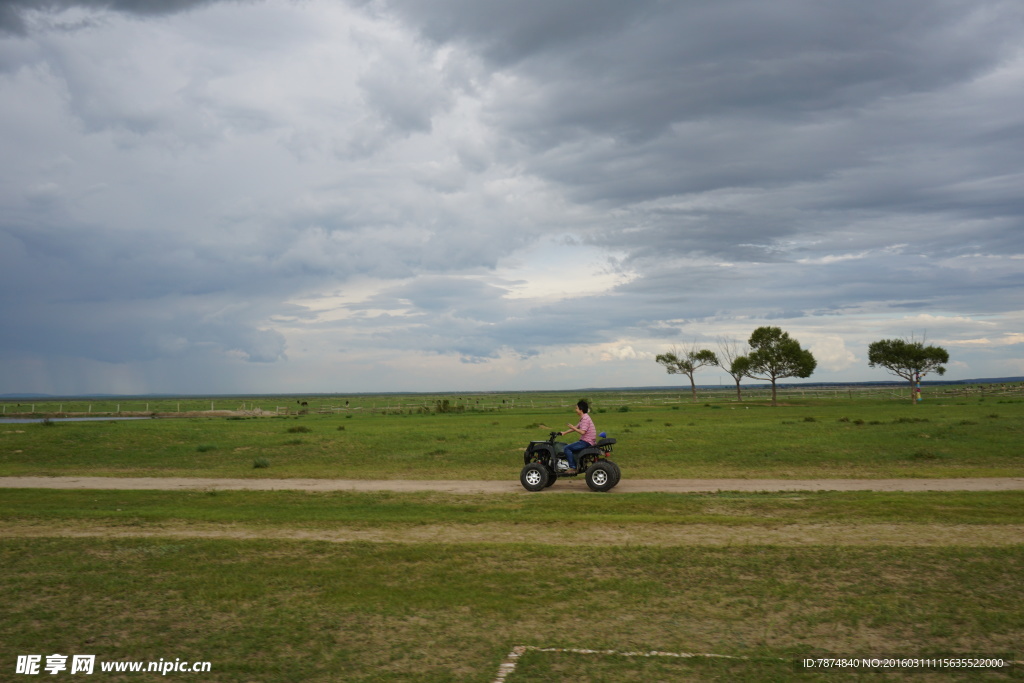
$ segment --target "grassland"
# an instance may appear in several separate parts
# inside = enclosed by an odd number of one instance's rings
[[[1019,647],[1024,620],[1014,595],[1024,571],[1022,548],[882,548],[749,546],[729,548],[552,547],[543,545],[327,543],[305,541],[39,538],[0,540],[4,568],[0,583],[6,596],[0,630],[5,667],[23,653],[93,653],[132,660],[181,659],[210,661],[217,681],[488,681],[513,645],[714,653],[755,658],[753,663],[660,662],[540,656],[510,680],[689,680],[786,680],[793,675],[792,658],[807,655],[908,656],[1011,653]]]
[[[409,408],[402,412],[329,413],[271,417],[193,418],[15,425],[0,425],[0,476],[54,475],[402,479],[506,479],[514,475],[526,442],[547,437],[546,425],[561,429],[574,414],[557,404],[531,408],[519,403],[515,408],[443,413]],[[914,404],[878,399],[815,399],[773,408],[764,405],[727,403],[617,404],[615,399],[596,396],[594,417],[599,429],[619,439],[614,458],[631,478],[858,478],[1023,476],[1024,466],[1019,445],[1024,434],[1024,400],[965,397]]]
[[[529,650],[506,681],[834,680],[858,675],[798,672],[793,659],[809,656],[1000,656],[1020,660],[1024,631],[1024,492],[622,494],[616,495],[389,493],[261,491],[125,491],[111,490],[0,490],[0,670],[11,673],[17,654],[95,654],[101,659],[211,661],[213,681],[491,681],[514,645],[608,650],[715,653],[740,659],[599,656]],[[234,419],[216,418],[0,426],[0,476],[29,475],[515,479],[525,441],[545,436],[544,424],[560,427],[572,414],[560,404],[524,406],[437,414],[409,409]],[[718,402],[620,403],[595,397],[597,425],[619,439],[616,454],[625,477],[770,477],[775,478],[1024,476],[1019,444],[1024,430],[1024,401],[959,396],[912,405],[879,399],[810,397],[775,409]],[[1024,670],[932,671],[914,680],[1020,680]],[[140,680],[140,674],[96,674],[103,680]],[[903,678],[904,674],[860,674],[873,680]],[[839,530],[822,542],[810,529]]]

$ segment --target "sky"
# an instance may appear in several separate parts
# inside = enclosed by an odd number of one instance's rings
[[[897,379],[866,362],[871,341],[910,337],[948,350],[947,380],[1024,375],[1024,5],[1017,0],[523,0],[513,3],[494,0],[3,0],[0,20],[0,393],[204,394],[501,391],[685,384],[654,361],[659,352],[745,342],[757,326],[779,326],[819,361],[810,382],[849,382]],[[732,383],[720,369],[699,370],[700,384]]]

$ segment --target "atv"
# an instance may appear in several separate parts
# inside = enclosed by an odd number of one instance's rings
[[[575,477],[583,474],[589,488],[594,491],[605,492],[616,486],[621,477],[620,468],[608,457],[617,439],[607,438],[603,431],[596,445],[587,448],[577,453],[577,472],[573,474],[567,473],[568,463],[564,455],[565,443],[554,441],[560,433],[552,431],[546,441],[531,441],[524,452],[524,465],[520,475],[520,480],[523,487],[532,492],[540,491],[552,485],[560,477]]]

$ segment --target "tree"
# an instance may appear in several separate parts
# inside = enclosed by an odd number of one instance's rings
[[[733,339],[719,338],[718,342],[719,350],[719,366],[732,376],[736,385],[737,401],[742,402],[741,381],[748,374],[750,367],[749,359],[740,346],[740,342]]]
[[[915,382],[932,371],[941,376],[945,373],[944,364],[949,363],[949,354],[944,348],[935,346],[925,346],[923,341],[915,341],[912,337],[910,340],[900,339],[883,339],[870,344],[868,352],[869,367],[882,367],[892,374],[907,380],[911,386],[911,402],[915,400],[914,391]]]
[[[752,350],[747,357],[749,364],[746,375],[752,378],[770,381],[772,388],[772,407],[777,405],[776,380],[791,377],[805,378],[810,376],[816,367],[816,361],[810,351],[803,349],[797,340],[791,338],[780,327],[758,327],[749,338],[748,343]]]
[[[701,367],[718,365],[718,359],[714,352],[707,349],[699,349],[694,345],[688,350],[684,351],[674,347],[667,353],[656,356],[656,361],[664,366],[669,374],[684,374],[688,376],[691,382],[692,400],[696,403],[697,397],[694,376],[695,372]]]

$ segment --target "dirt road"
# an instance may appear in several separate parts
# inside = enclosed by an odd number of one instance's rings
[[[101,489],[136,490],[274,490],[339,491],[389,491],[398,492],[431,491],[470,494],[527,493],[517,481],[405,480],[288,479],[142,478],[102,477],[0,477],[0,488]],[[611,493],[667,492],[678,493],[733,491],[991,491],[1024,490],[1024,477],[1004,478],[916,479],[841,479],[819,480],[751,479],[623,479]],[[590,492],[582,478],[558,481],[547,491],[556,492]]]
[[[91,520],[38,521],[0,520],[0,537],[207,538],[390,542],[394,543],[533,543],[558,545],[732,546],[737,544],[805,546],[805,545],[1002,546],[1024,543],[1024,529],[1017,525],[867,523],[867,524],[779,524],[780,525],[630,524],[623,527],[567,522],[542,532],[519,523],[388,525],[384,527],[275,528],[242,525],[168,521],[127,526]],[[394,492],[432,491],[458,494],[548,495],[550,493],[590,493],[583,479],[559,481],[543,494],[528,494],[517,481],[341,480],[341,479],[210,479],[210,478],[0,477],[0,488],[92,489],[91,490],[212,490],[394,491]],[[1024,478],[756,480],[755,479],[624,480],[608,495],[639,492],[715,492],[715,491],[1024,491]]]

